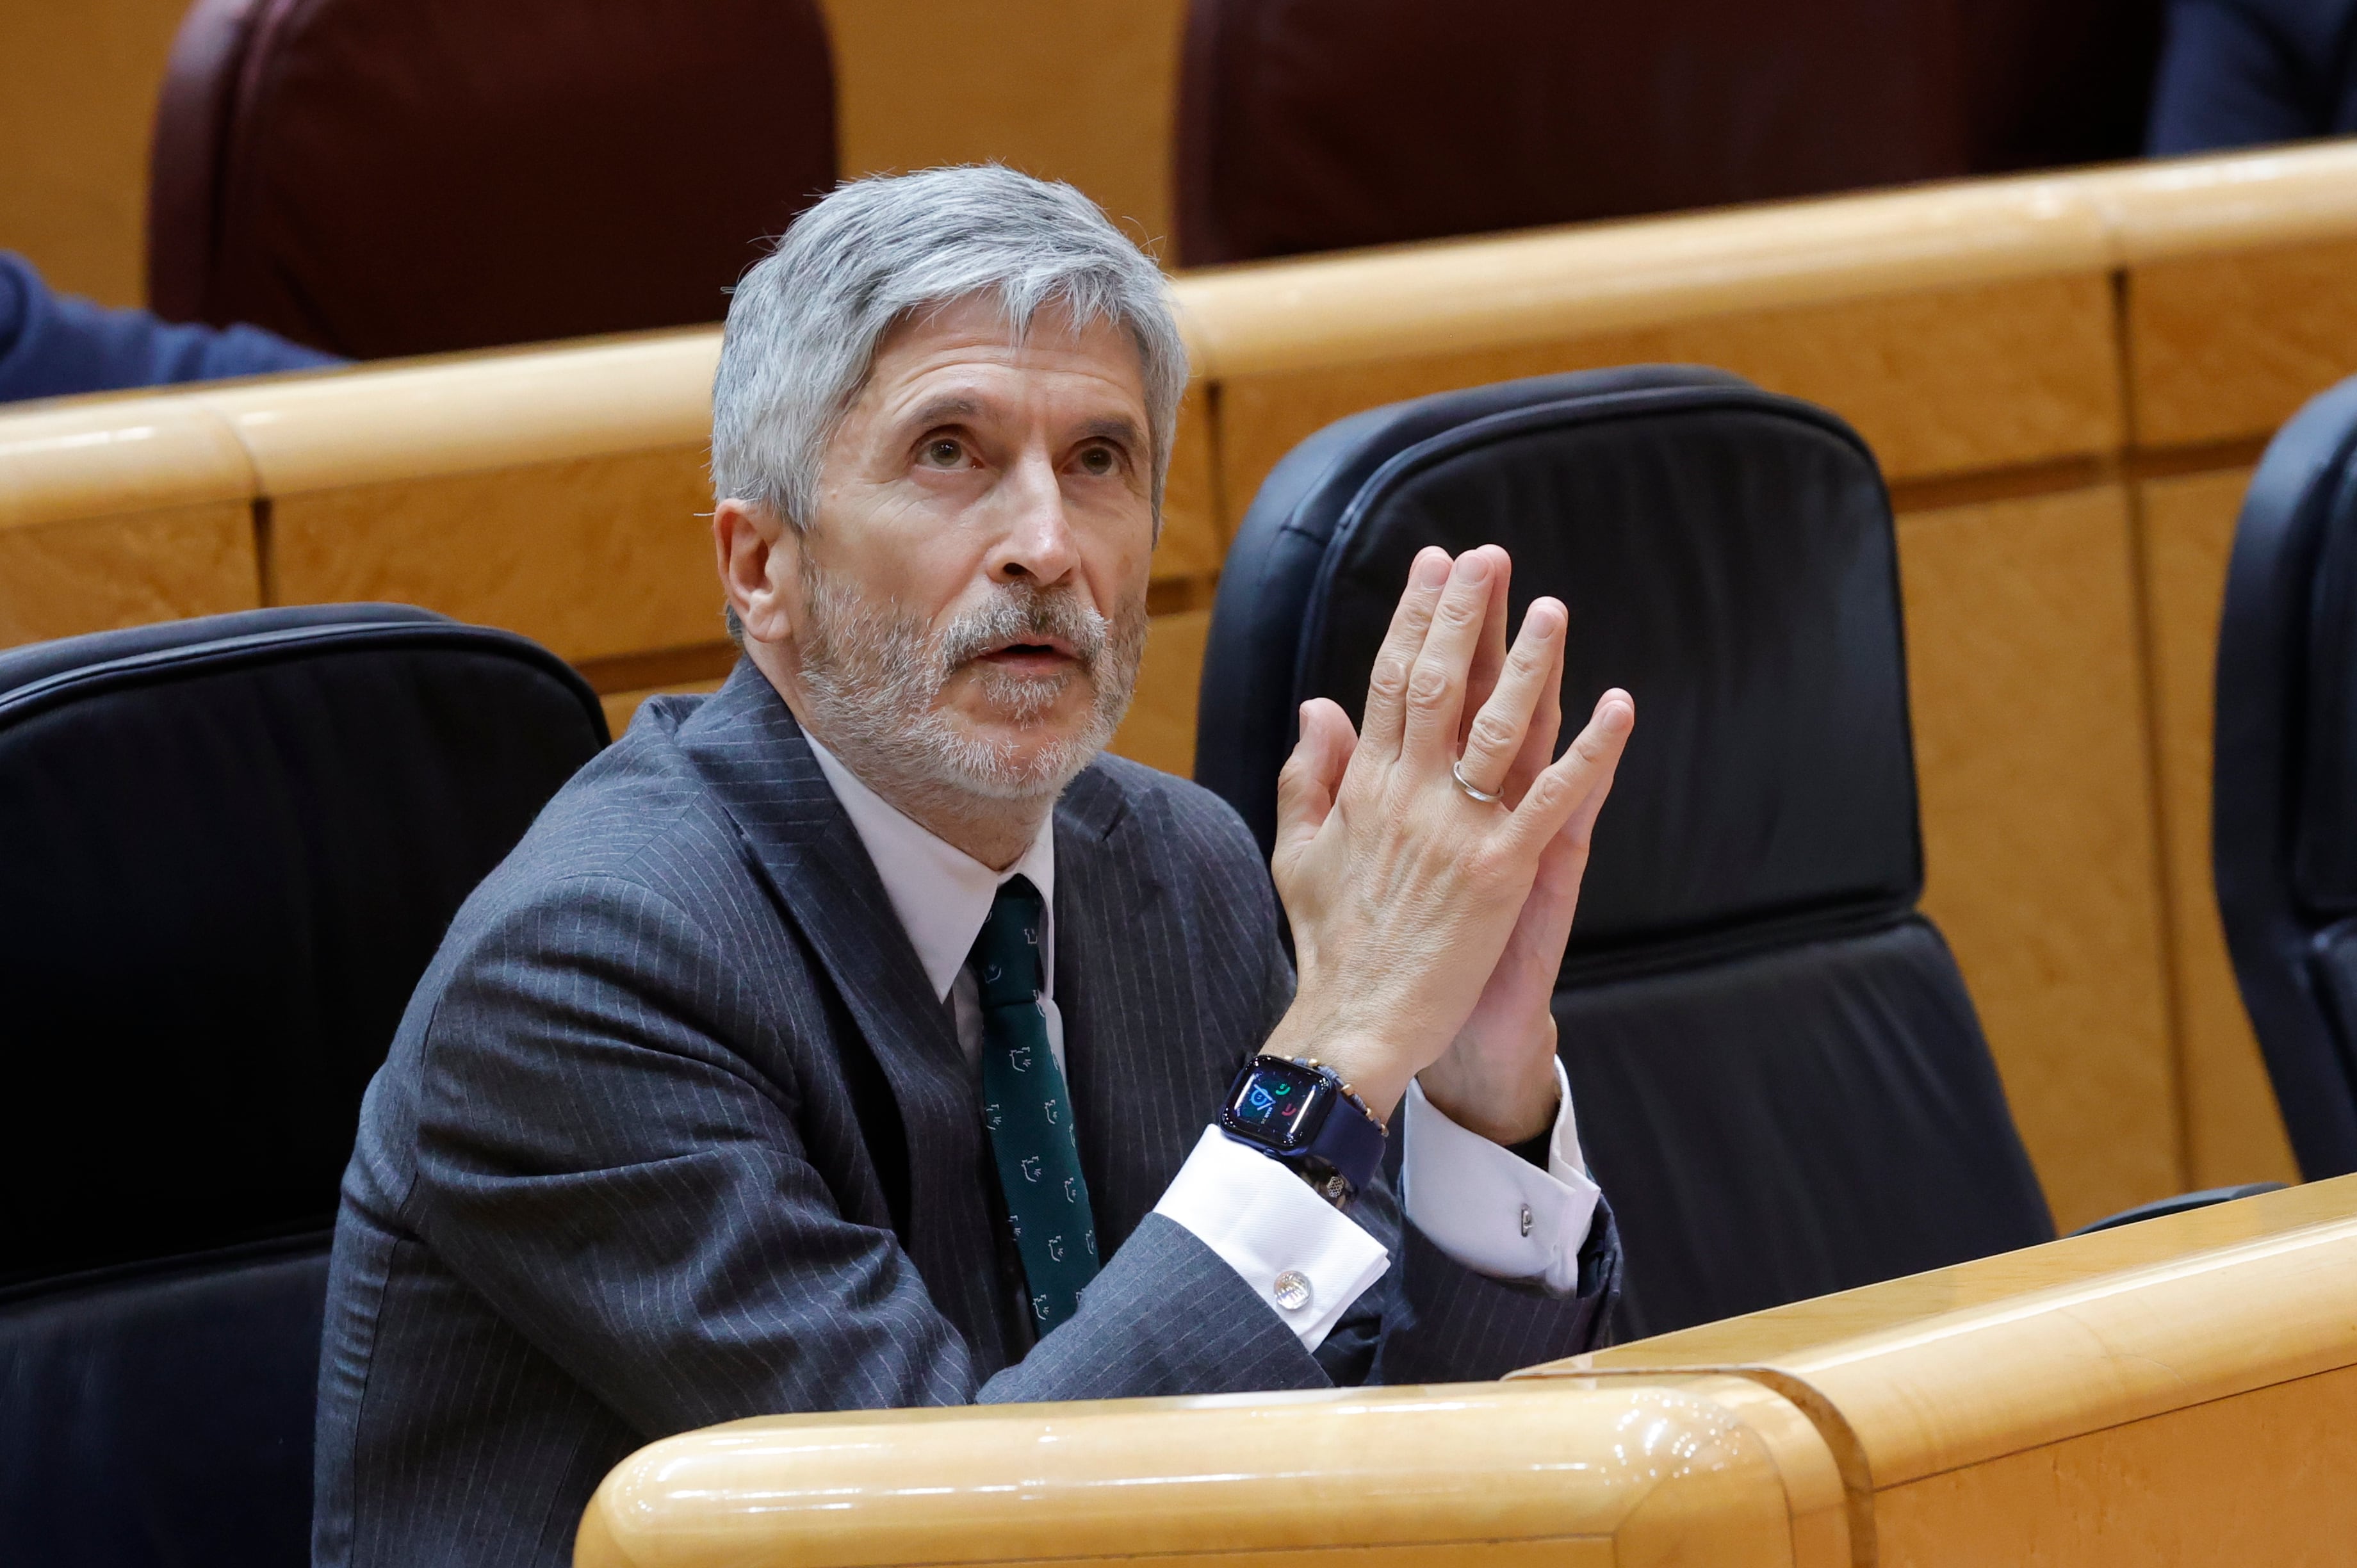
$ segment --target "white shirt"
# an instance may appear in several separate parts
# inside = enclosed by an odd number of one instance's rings
[[[1458,1127],[1411,1084],[1403,1107],[1403,1208],[1407,1219],[1459,1264],[1492,1276],[1541,1282],[1557,1292],[1572,1290],[1599,1190],[1584,1170],[1567,1083],[1557,1063],[1560,1106],[1544,1172],[1499,1144]],[[1313,1351],[1353,1303],[1389,1266],[1387,1250],[1286,1167],[1209,1126],[1155,1209],[1187,1229],[1239,1274]],[[964,964],[1002,884],[1018,875],[1029,878],[1042,900],[1043,1011],[1051,1052],[1064,1067],[1063,1029],[1054,998],[1054,864],[1052,814],[1021,858],[1003,872],[990,868],[928,832],[870,789],[813,738],[810,748],[858,833],[935,993],[953,1008],[957,1036],[970,1063],[978,1063],[983,1034],[977,988]],[[1275,1282],[1287,1273],[1308,1284],[1279,1300]]]

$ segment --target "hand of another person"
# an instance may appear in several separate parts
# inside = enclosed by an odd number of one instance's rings
[[[1467,736],[1466,776],[1484,789],[1507,778],[1529,751],[1534,719],[1558,682],[1567,612],[1553,598],[1534,602],[1512,650],[1501,660],[1481,657],[1492,618],[1502,618],[1505,552],[1487,545],[1452,563],[1440,549],[1420,553],[1372,674],[1362,737],[1337,705],[1321,698],[1303,705],[1301,739],[1281,777],[1274,873],[1295,934],[1299,982],[1294,1004],[1265,1047],[1279,1055],[1316,1057],[1340,1070],[1379,1113],[1388,1117],[1411,1079],[1448,1053],[1488,990],[1559,835],[1577,820],[1591,826],[1634,715],[1627,694],[1610,691],[1564,758],[1544,764],[1552,733],[1514,805],[1474,800],[1452,779],[1460,732]],[[1506,1092],[1491,1052],[1469,1053],[1443,1087],[1485,1096]],[[1467,725],[1469,682],[1477,664],[1496,669],[1495,686]],[[1475,1127],[1526,1116],[1518,1088],[1501,1117],[1473,1116]],[[1530,1077],[1528,1042],[1511,1062],[1515,1084]],[[1554,1101],[1551,1067],[1544,1082],[1549,1113]],[[1545,919],[1528,937],[1544,940]]]

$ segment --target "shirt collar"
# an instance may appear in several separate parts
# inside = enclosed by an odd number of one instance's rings
[[[1052,995],[1054,969],[1054,885],[1053,812],[1042,821],[1038,835],[1024,854],[1003,873],[995,870],[938,837],[875,792],[804,729],[804,739],[860,838],[939,1000],[946,999],[985,923],[999,886],[1017,875],[1029,878],[1042,900],[1041,955],[1047,989]]]

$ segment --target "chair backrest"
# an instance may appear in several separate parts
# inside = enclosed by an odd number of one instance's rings
[[[833,70],[814,0],[199,0],[182,25],[159,102],[151,169],[148,275],[151,306],[168,319],[253,323],[327,351],[365,359],[719,320],[728,288],[772,236],[835,180]]]
[[[2276,435],[2255,472],[2240,516],[2227,580],[2216,666],[2212,833],[2215,887],[2230,953],[2299,1165],[2310,1180],[2357,1171],[2357,378],[2319,395]]]
[[[311,1431],[328,1239],[363,1090],[453,914],[565,779],[606,741],[602,710],[576,673],[526,639],[396,606],[338,606],[258,611],[81,637],[0,653],[0,1536],[12,1561],[102,1564],[297,1563],[307,1561]]]
[[[1177,159],[1179,256],[1189,265],[1700,207],[2134,155],[2138,149],[2158,26],[2155,0],[1812,0],[1775,5],[1714,0],[1673,6],[1534,0],[1192,0],[1180,91]]]
[[[1916,911],[1921,866],[1892,516],[1872,455],[1835,416],[1715,371],[1660,367],[1537,378],[1380,408],[1328,427],[1276,467],[1243,521],[1222,575],[1205,665],[1196,777],[1237,806],[1266,845],[1273,836],[1275,784],[1302,700],[1326,694],[1357,716],[1374,653],[1416,549],[1501,542],[1512,553],[1514,614],[1544,592],[1570,607],[1564,707],[1583,715],[1609,683],[1635,694],[1639,724],[1602,821],[1554,1006],[1587,1152],[1622,1222],[1631,1266],[1630,1331],[1656,1332],[2043,1240],[2052,1230],[1960,976],[1936,931]]]

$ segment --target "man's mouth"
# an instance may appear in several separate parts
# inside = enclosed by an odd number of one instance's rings
[[[1034,640],[1016,640],[976,655],[975,662],[1014,673],[1042,675],[1059,673],[1069,668],[1076,660],[1072,650],[1060,639],[1046,638]]]

